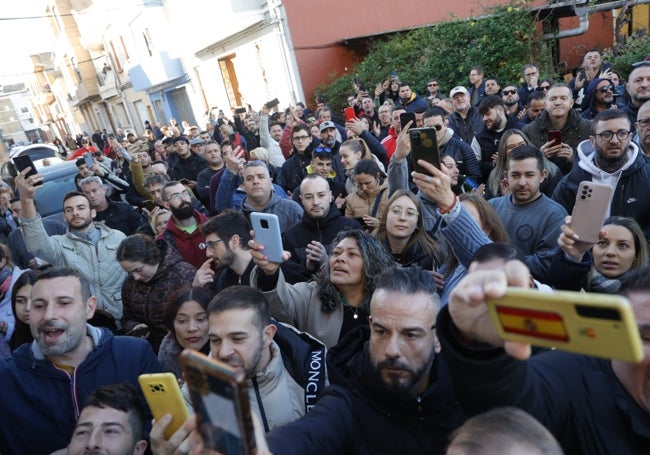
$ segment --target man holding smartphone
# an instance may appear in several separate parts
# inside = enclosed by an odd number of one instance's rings
[[[593,133],[588,140],[581,142],[578,148],[579,163],[562,179],[553,192],[553,199],[562,205],[568,212],[572,212],[580,181],[591,181],[611,186],[615,192],[610,203],[610,210],[607,216],[617,215],[634,218],[644,231],[646,238],[650,237],[650,199],[645,195],[650,194],[650,167],[645,156],[632,140],[631,126],[629,118],[624,110],[610,109],[600,113],[593,119]]]
[[[436,324],[442,347],[442,356],[448,363],[457,398],[467,413],[473,415],[497,406],[516,406],[528,412],[542,423],[556,438],[567,454],[634,454],[647,452],[650,432],[650,352],[647,347],[650,342],[650,269],[646,267],[634,270],[622,281],[621,294],[629,299],[639,328],[639,334],[645,346],[645,357],[639,364],[597,358],[555,350],[530,357],[530,345],[504,341],[499,338],[485,303],[486,298],[500,298],[506,293],[506,286],[526,287],[530,276],[528,269],[520,261],[510,261],[502,267],[480,270],[470,268],[470,272],[453,290],[449,304],[441,311]]]
[[[554,84],[548,91],[546,97],[546,108],[534,121],[524,126],[522,130],[528,137],[533,145],[539,148],[545,156],[558,166],[564,175],[571,171],[576,148],[581,141],[588,139],[591,133],[591,122],[581,117],[579,113],[573,108],[574,103],[570,88],[564,84]],[[548,137],[551,130],[560,130],[562,135],[562,144],[557,144]]]

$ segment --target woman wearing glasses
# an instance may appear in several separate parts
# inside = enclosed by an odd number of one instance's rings
[[[426,270],[437,271],[443,261],[441,248],[435,240],[429,236],[424,227],[420,203],[416,196],[409,190],[397,190],[388,201],[387,208],[379,221],[379,225],[373,233],[374,237],[381,242],[392,255],[394,260],[403,266],[409,266],[415,263]]]
[[[162,340],[168,332],[163,319],[163,304],[171,294],[191,283],[196,272],[196,268],[184,261],[176,249],[163,240],[154,240],[142,234],[137,234],[125,238],[118,247],[116,257],[120,265],[128,274],[122,286],[123,315],[122,322],[124,334],[147,338],[156,353]]]

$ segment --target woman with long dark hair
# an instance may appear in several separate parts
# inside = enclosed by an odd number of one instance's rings
[[[374,279],[386,268],[396,264],[387,250],[371,235],[360,230],[341,231],[334,241],[329,260],[324,263],[313,281],[297,283],[292,285],[286,282],[278,263],[273,263],[266,260],[263,251],[253,242],[251,243],[253,256],[257,266],[251,274],[251,286],[256,286],[266,293],[272,315],[283,322],[290,323],[300,330],[308,332],[320,340],[328,347],[335,345],[345,334],[355,327],[368,324],[369,304],[374,288]]]
[[[33,339],[29,325],[29,318],[30,296],[32,285],[34,284],[39,273],[38,271],[27,270],[21,274],[14,284],[11,291],[11,298],[12,310],[15,320],[15,325],[13,334],[10,341],[10,347],[12,351],[24,343],[30,343]]]
[[[170,294],[185,286],[193,280],[196,270],[192,265],[184,261],[176,249],[169,246],[165,240],[154,240],[142,234],[137,234],[128,237],[122,241],[117,250],[116,256],[121,267],[129,274],[123,283],[122,290],[123,313],[122,322],[123,330],[128,335],[141,336],[148,333],[147,338],[156,353],[161,342],[167,333],[167,328],[163,325],[162,314],[163,304]]]
[[[180,379],[182,375],[179,358],[180,353],[185,349],[192,349],[202,352],[207,355],[209,351],[208,332],[209,326],[207,308],[213,296],[212,292],[204,288],[184,288],[171,296],[165,304],[162,315],[163,323],[169,331],[162,341],[158,353],[158,358],[165,370],[173,373]]]
[[[387,208],[383,213],[378,226],[373,233],[374,237],[382,243],[392,255],[396,262],[404,266],[408,266],[412,264],[417,264],[424,269],[430,271],[438,269],[443,261],[442,256],[443,252],[437,242],[428,234],[424,228],[421,205],[418,199],[411,191],[399,189],[391,196],[387,203]]]

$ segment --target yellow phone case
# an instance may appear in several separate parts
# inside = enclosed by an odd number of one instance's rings
[[[154,417],[157,421],[164,415],[169,412],[172,416],[172,420],[165,430],[164,436],[167,441],[189,417],[189,413],[182,395],[177,379],[174,374],[170,373],[141,374],[138,379],[141,388]]]
[[[552,347],[567,351],[629,362],[640,362],[643,357],[643,347],[632,308],[628,300],[621,296],[578,292],[562,291],[547,293],[531,289],[515,288],[508,288],[505,296],[499,299],[488,299],[487,303],[489,312],[500,336],[505,340],[521,342],[546,347]]]

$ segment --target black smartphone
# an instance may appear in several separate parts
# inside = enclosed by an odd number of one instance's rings
[[[404,129],[410,120],[411,122],[412,120],[411,129],[412,129],[416,127],[416,120],[415,113],[404,112],[406,113],[400,113],[400,120],[401,128]]]
[[[19,173],[28,167],[32,169],[25,175],[25,179],[38,173],[34,164],[30,156],[28,155],[20,155],[13,158],[14,165]],[[40,182],[36,185],[42,185],[42,182]]]
[[[416,172],[431,175],[431,173],[418,164],[418,160],[422,160],[427,162],[440,169],[441,158],[437,142],[436,132],[435,128],[428,128],[415,128],[409,130],[409,137],[412,151],[411,154],[413,162],[413,167]]]
[[[151,200],[144,200],[142,203],[142,207],[148,210],[148,211],[152,211],[156,206],[155,202]]]
[[[553,143],[554,146],[563,144],[562,143],[562,134],[561,130],[549,130],[548,133],[548,141]]]
[[[236,371],[228,365],[196,351],[186,349],[180,354],[180,359],[197,419],[197,428],[202,437],[207,448],[229,455],[253,455],[256,451],[256,445],[250,407],[244,374]]]
[[[188,185],[190,184],[190,180],[186,179],[187,178],[183,178],[179,180],[179,184],[180,183],[184,185]]]
[[[246,108],[244,107],[240,107],[242,108],[236,108],[235,111],[236,114],[243,114],[247,112]]]
[[[272,100],[267,102],[265,105],[267,108],[271,109],[279,104],[279,100],[276,98],[275,98]]]

